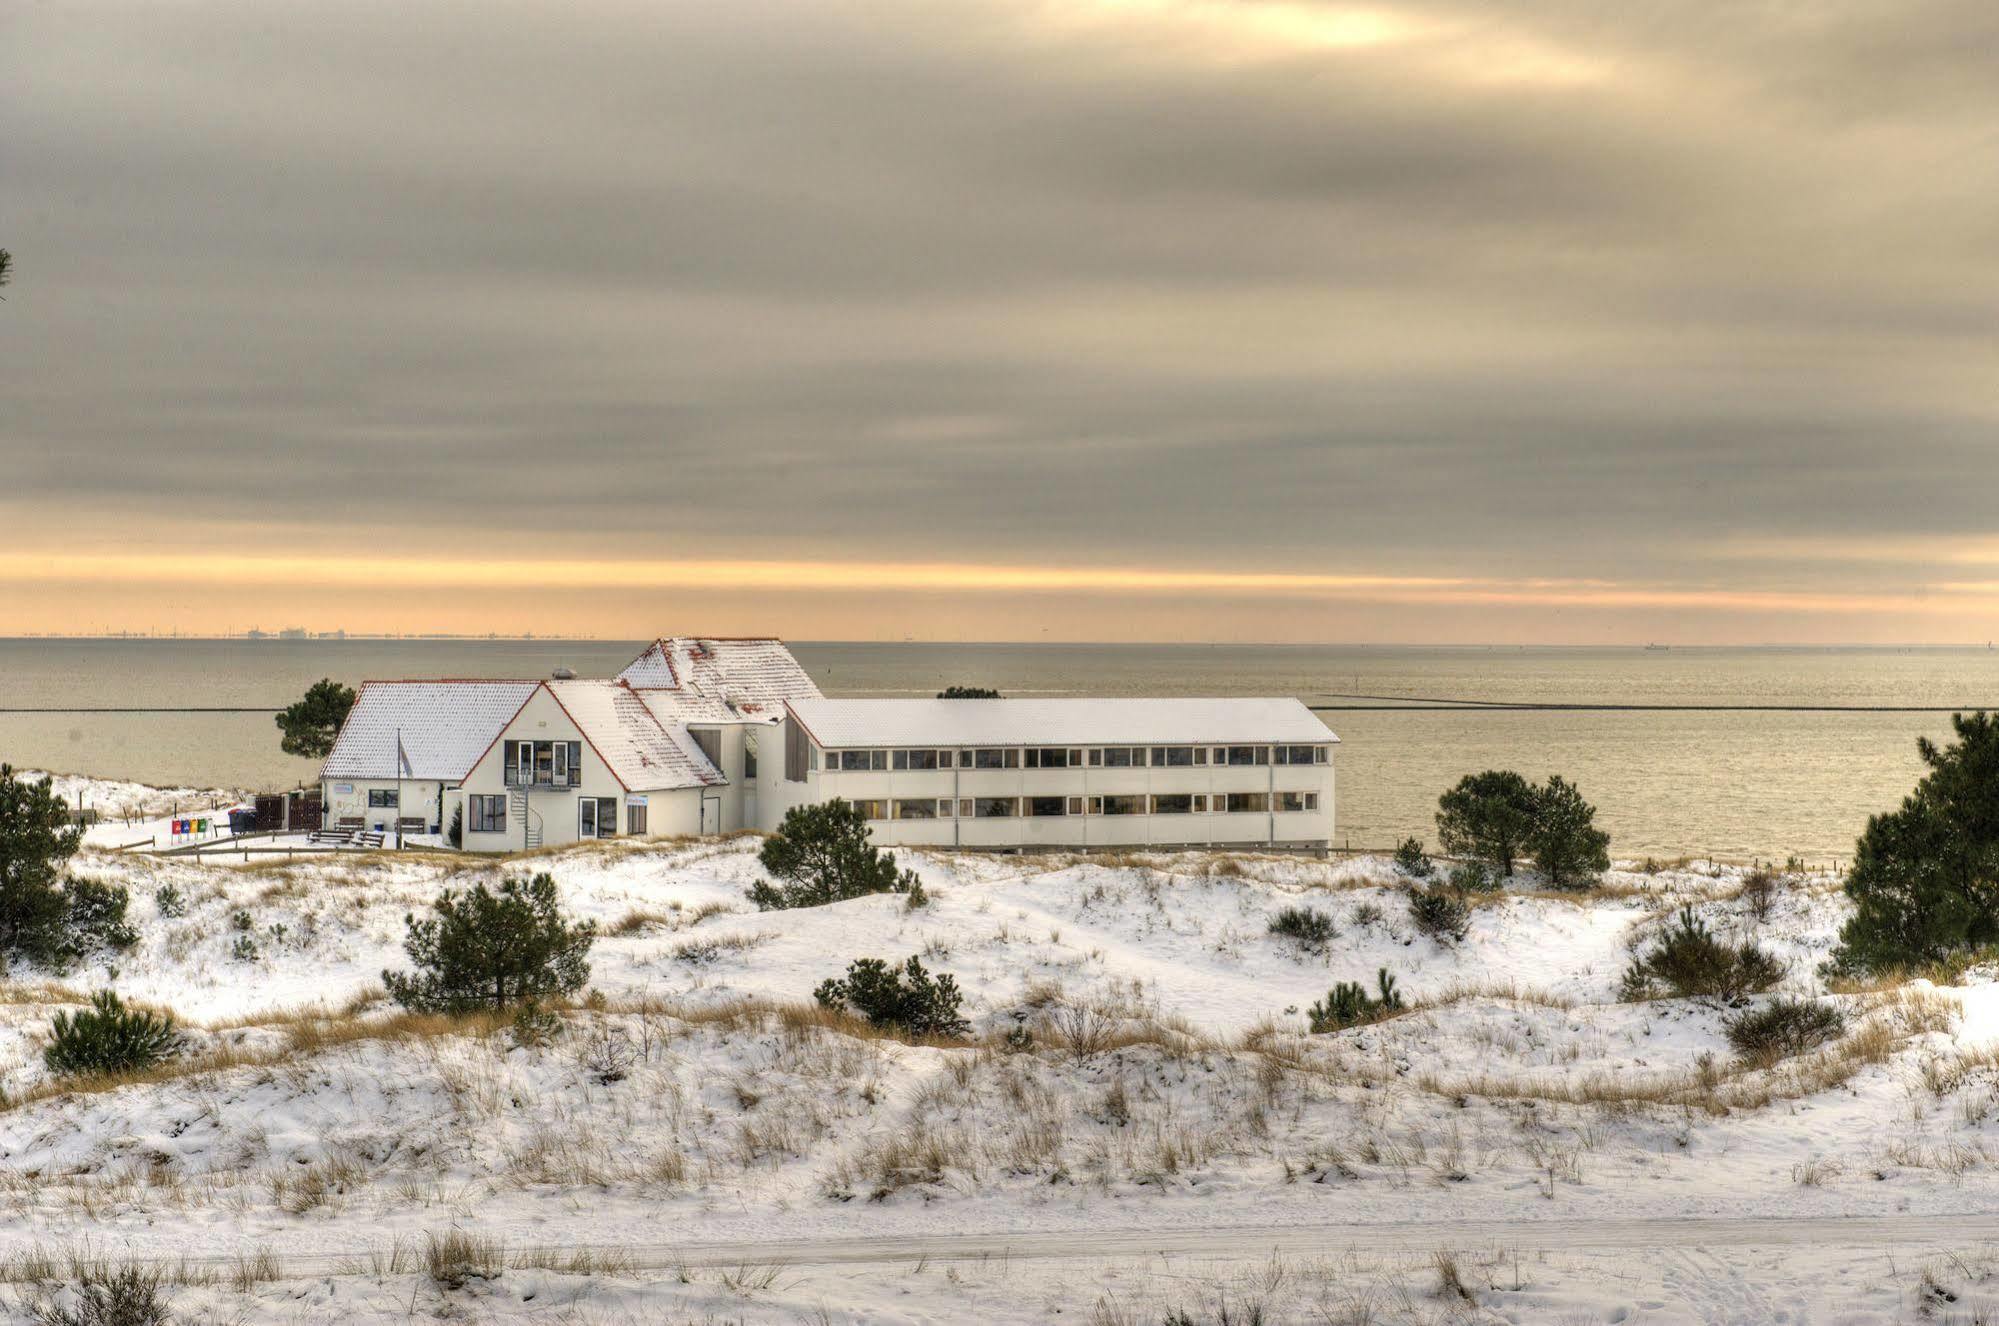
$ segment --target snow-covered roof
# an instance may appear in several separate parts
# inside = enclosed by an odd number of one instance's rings
[[[727,781],[683,732],[662,724],[631,688],[622,681],[579,679],[549,681],[546,686],[620,783],[629,791],[659,790],[720,784]]]
[[[398,776],[396,745],[399,730],[406,762],[401,777],[462,781],[540,683],[532,680],[406,680],[364,682],[321,772],[323,778],[393,779]]]
[[[792,699],[788,706],[820,746],[827,748],[907,746],[967,747],[1212,744],[1317,744],[1339,740],[1308,708],[1293,698],[1164,698],[948,700],[929,699],[816,699]]]
[[[637,690],[662,723],[778,721],[787,700],[820,697],[820,691],[780,639],[770,638],[709,638],[673,637],[656,640],[618,675]]]

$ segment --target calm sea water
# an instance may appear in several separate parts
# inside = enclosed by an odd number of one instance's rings
[[[1618,854],[1844,858],[1870,812],[1894,806],[1920,773],[1915,738],[1948,733],[1947,714],[1497,711],[1493,712],[1330,712],[1322,716],[1340,737],[1338,831],[1357,845],[1387,845],[1410,833],[1430,839],[1436,795],[1463,773],[1494,766],[1571,777],[1597,805]],[[1603,703],[1999,706],[1999,654],[1983,649],[1630,649],[800,643],[796,654],[829,695],[929,695],[948,683],[992,685],[1011,695],[1279,694],[1324,704],[1349,694],[1476,700]],[[561,665],[585,675],[611,675],[639,651],[639,641],[0,641],[0,706],[284,705],[314,680],[446,676],[542,676]],[[23,766],[173,785],[289,786],[314,777],[314,765],[281,754],[270,715],[0,714],[0,759]]]

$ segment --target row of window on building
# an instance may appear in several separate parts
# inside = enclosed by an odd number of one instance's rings
[[[618,799],[611,797],[581,797],[576,800],[579,838],[610,838],[618,835]],[[465,828],[474,833],[505,833],[507,829],[507,798],[503,795],[472,794],[467,797]],[[626,834],[642,835],[648,832],[648,806],[634,802],[625,806]]]
[[[1244,792],[1213,795],[1189,794],[1013,797],[862,799],[851,802],[869,821],[952,819],[955,804],[957,819],[977,819],[1026,817],[1207,814],[1212,813],[1282,813],[1317,812],[1320,796],[1314,792]]]
[[[873,771],[896,770],[1104,768],[1295,765],[1327,764],[1328,747],[1307,745],[1287,746],[1253,745],[1216,747],[1188,746],[1064,748],[890,749],[830,750],[824,752],[828,771]]]

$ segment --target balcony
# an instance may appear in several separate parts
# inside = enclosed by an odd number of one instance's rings
[[[517,788],[528,790],[567,790],[579,787],[581,782],[579,774],[575,770],[558,776],[545,771],[538,773],[516,769],[505,771],[503,784],[510,789]]]

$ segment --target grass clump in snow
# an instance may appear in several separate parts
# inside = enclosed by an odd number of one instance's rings
[[[1462,940],[1469,931],[1471,916],[1468,904],[1454,893],[1441,889],[1411,890],[1409,905],[1411,920],[1419,932],[1442,943],[1454,943]]]
[[[59,1076],[111,1075],[145,1070],[178,1052],[183,1042],[170,1016],[126,1008],[113,991],[105,990],[92,997],[91,1007],[73,1014],[58,1011],[52,1022],[52,1040],[44,1052],[44,1061],[51,1072]]]
[[[167,1300],[161,1289],[163,1273],[130,1266],[115,1270],[93,1267],[54,1295],[41,1298],[29,1307],[29,1318],[39,1326],[168,1326],[172,1319]]]
[[[1811,1001],[1779,997],[1762,1008],[1742,1013],[1725,1021],[1725,1030],[1731,1045],[1745,1062],[1763,1065],[1806,1052],[1837,1038],[1845,1031],[1846,1017],[1836,1006]]]
[[[961,995],[954,978],[948,974],[932,977],[913,955],[899,969],[878,958],[862,958],[850,963],[844,979],[828,979],[814,992],[818,1005],[832,1010],[850,1009],[877,1027],[892,1028],[923,1036],[959,1037],[967,1033],[970,1024],[960,1015]]]
[[[1322,951],[1331,940],[1337,938],[1339,933],[1331,916],[1315,909],[1291,906],[1281,909],[1269,923],[1269,933],[1294,940],[1304,949],[1314,952]]]
[[[1324,1001],[1314,1002],[1309,1011],[1311,1030],[1315,1033],[1335,1031],[1379,1020],[1405,1008],[1404,1000],[1395,987],[1395,979],[1384,966],[1377,973],[1378,997],[1371,998],[1363,987],[1355,982],[1341,982],[1333,987]]]
[[[499,1244],[492,1240],[458,1230],[452,1230],[443,1235],[431,1234],[427,1236],[424,1257],[425,1270],[432,1282],[444,1290],[459,1290],[474,1279],[494,1279],[500,1276],[504,1267],[504,1259]]]
[[[1676,997],[1709,997],[1731,1002],[1772,989],[1785,975],[1783,963],[1748,940],[1732,945],[1716,938],[1690,907],[1686,907],[1652,950],[1634,958],[1622,981],[1624,998],[1633,1002],[1657,997],[1662,990]]]

